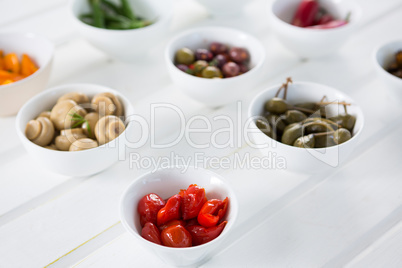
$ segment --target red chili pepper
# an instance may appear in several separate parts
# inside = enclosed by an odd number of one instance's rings
[[[211,241],[220,235],[224,228],[227,223],[227,221],[223,221],[223,222],[216,226],[208,228],[203,227],[205,226],[195,225],[191,225],[186,227],[186,228],[189,232],[191,234],[192,240],[192,245],[195,246],[207,243],[207,242]]]
[[[334,20],[333,16],[327,13],[328,14],[324,14],[317,20],[318,21],[314,24],[319,25],[325,24]]]
[[[181,215],[181,211],[182,198],[180,195],[176,194],[168,199],[165,206],[158,211],[157,216],[157,225],[160,226],[172,220],[176,220],[180,219]]]
[[[151,193],[147,195],[146,195],[139,201],[138,205],[137,210],[140,216],[140,222],[141,226],[143,226],[148,222],[155,224],[157,223],[157,216],[158,212],[161,208],[165,206],[165,201],[160,197],[157,194]]]
[[[179,225],[186,226],[186,222],[182,220],[174,220],[170,221],[163,225],[159,226],[159,230],[162,231],[168,227],[174,225]]]
[[[161,232],[161,240],[163,244],[164,245],[170,247],[191,247],[192,245],[192,237],[188,230],[187,230],[181,225],[173,225],[168,227]]]
[[[181,190],[179,194],[183,197],[182,208],[182,216],[183,220],[188,220],[197,217],[199,212],[201,209],[203,205],[207,200],[206,196],[205,195],[205,189],[200,187],[195,184],[193,184],[189,186],[187,190]]]
[[[153,223],[147,222],[142,229],[141,234],[142,237],[149,241],[160,245],[162,244],[160,236],[160,233],[158,229]]]
[[[305,27],[312,26],[314,23],[315,18],[319,10],[319,6],[317,1],[315,0],[302,0],[298,7],[298,8],[294,16],[292,21],[292,25],[301,27]]]
[[[330,29],[340,27],[347,24],[348,22],[344,20],[334,20],[324,24],[311,26],[310,26],[306,28],[313,29]]]
[[[201,209],[198,215],[197,219],[200,225],[204,226],[205,227],[212,227],[216,225],[224,216],[226,213],[228,202],[228,198],[226,197],[224,201],[223,201],[216,199],[212,199],[206,202]]]

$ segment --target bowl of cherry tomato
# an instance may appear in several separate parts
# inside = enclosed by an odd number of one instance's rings
[[[229,184],[219,175],[211,171],[200,168],[188,167],[183,173],[184,167],[169,167],[145,174],[136,180],[127,188],[122,197],[120,205],[120,216],[124,227],[137,241],[160,257],[166,263],[177,266],[195,265],[212,256],[218,249],[225,237],[229,236],[236,221],[238,210],[238,205],[236,197]]]
[[[30,33],[2,33],[0,36],[0,116],[8,116],[16,114],[25,102],[45,88],[49,79],[52,65],[54,50],[54,46],[50,41],[43,37]]]
[[[270,22],[273,30],[277,37],[286,48],[302,58],[307,58],[320,57],[333,54],[338,50],[353,33],[361,17],[361,7],[353,1],[339,0],[274,0],[269,7]]]
[[[172,79],[181,90],[193,99],[211,107],[216,107],[230,103],[238,100],[242,93],[256,85],[261,77],[262,69],[265,58],[265,50],[260,41],[254,37],[244,32],[234,29],[223,27],[201,27],[186,31],[173,38],[167,46],[165,52],[165,59],[169,73]]]

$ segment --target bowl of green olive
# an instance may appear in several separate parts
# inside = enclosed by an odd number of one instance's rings
[[[266,156],[280,157],[284,159],[284,168],[293,171],[298,171],[312,173],[320,172],[329,168],[335,168],[343,163],[349,157],[356,145],[364,124],[364,116],[359,106],[349,96],[338,90],[325,85],[308,82],[294,82],[289,78],[281,85],[274,86],[265,90],[256,96],[251,103],[248,112],[250,127],[255,130],[251,132],[251,146],[259,149]]]
[[[238,30],[224,27],[201,27],[186,31],[173,38],[167,46],[165,52],[165,59],[169,73],[173,81],[182,91],[195,100],[211,107],[218,107],[238,100],[242,93],[253,87],[259,81],[265,57],[265,50],[260,41],[254,37],[248,34]]]
[[[26,150],[36,162],[38,166],[60,175],[81,177],[98,173],[116,163],[125,153],[125,147],[129,142],[127,138],[133,134],[133,126],[129,119],[134,113],[131,103],[119,92],[104,86],[89,84],[66,84],[47,90],[33,97],[20,110],[16,119],[17,133]]]

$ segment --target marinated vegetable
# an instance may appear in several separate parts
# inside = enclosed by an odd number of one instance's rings
[[[107,92],[101,93],[96,95],[91,99],[85,94],[78,92],[72,92],[61,96],[51,110],[41,112],[34,120],[30,120],[26,125],[25,134],[28,139],[38,145],[48,149],[64,151],[79,151],[94,148],[111,141],[119,136],[125,129],[125,125],[120,117],[123,116],[123,107],[120,101],[114,94]],[[87,109],[92,112],[87,113]]]
[[[137,210],[140,216],[140,223],[142,227],[141,236],[149,241],[162,245],[170,247],[187,247],[200,245],[208,242],[219,236],[227,223],[225,219],[229,203],[227,196],[224,200],[214,199],[207,200],[204,188],[200,187],[196,184],[192,184],[186,189],[182,189],[179,193],[172,196],[166,202],[156,194],[152,193],[144,196],[138,203]]]
[[[91,13],[80,14],[80,20],[87,24],[95,27],[108,29],[119,30],[124,30],[135,29],[145,27],[151,24],[151,21],[143,19],[135,14],[131,6],[129,5],[128,0],[120,0],[120,5],[113,2],[109,0],[88,0],[91,8]]]
[[[9,53],[4,56],[4,51],[0,50],[0,85],[5,85],[10,84],[23,79],[31,75],[36,72],[39,68],[35,62],[26,54],[22,54],[21,61],[16,53]]]
[[[288,87],[292,82],[291,78],[287,78],[286,82],[279,88],[275,96],[264,103],[264,112],[255,122],[256,126],[266,135],[285,144],[297,147],[306,148],[320,148],[333,146],[341,144],[351,139],[356,120],[355,116],[347,112],[347,106],[352,105],[345,102],[332,102],[326,101],[326,96],[316,102],[309,102],[295,104],[291,104],[286,100]],[[330,116],[325,110],[325,105],[342,105],[344,108],[344,113]],[[283,92],[283,97],[278,96]]]
[[[212,42],[208,49],[199,48],[194,51],[185,47],[178,50],[174,57],[174,63],[179,70],[198,77],[207,78],[226,78],[235,77],[247,72],[250,68],[249,67],[250,55],[246,49],[238,47],[234,47],[230,48],[224,44],[217,42]]]

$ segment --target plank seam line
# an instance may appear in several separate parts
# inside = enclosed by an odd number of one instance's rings
[[[119,221],[117,222],[111,226],[107,228],[101,232],[94,236],[88,240],[82,243],[68,252],[58,258],[52,262],[45,266],[43,267],[46,268],[55,263],[64,257],[70,254],[81,247],[99,236],[104,233],[116,226],[122,223]]]

